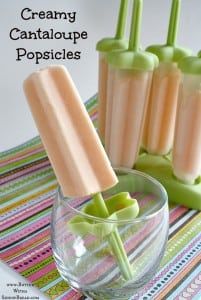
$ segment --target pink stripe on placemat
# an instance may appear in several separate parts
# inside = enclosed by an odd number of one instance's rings
[[[49,240],[48,240],[41,242],[38,246],[36,245],[33,249],[29,249],[26,251],[22,253],[24,254],[19,255],[12,259],[7,261],[11,267],[14,267],[18,265],[22,262],[27,261],[25,260],[30,259],[35,256],[41,257],[40,256],[42,251],[47,249],[51,249],[51,245]],[[49,252],[52,253],[52,251]]]
[[[175,221],[182,215],[189,210],[185,207],[183,206],[178,206],[170,212],[170,225]]]
[[[28,249],[26,248],[32,249],[32,245],[33,246],[41,240],[42,240],[45,238],[49,239],[50,233],[50,228],[46,228],[37,233],[35,236],[29,236],[29,238],[24,240],[23,242],[19,242],[19,243],[12,246],[11,247],[4,250],[1,250],[1,253],[0,258],[3,259],[8,260],[13,256],[19,252],[23,251],[23,249]]]
[[[5,184],[9,182],[17,179],[20,178],[22,179],[24,176],[29,174],[35,171],[37,171],[41,170],[45,167],[49,166],[50,168],[50,163],[48,159],[47,160],[36,165],[30,166],[32,167],[24,168],[24,169],[17,172],[6,177],[1,179],[0,183],[3,184]]]
[[[91,119],[92,121],[96,120],[97,116],[97,112],[95,112],[95,113],[91,115]]]
[[[7,236],[1,240],[1,247],[5,247],[12,243],[13,243],[28,235],[29,235],[35,231],[35,230],[39,229],[45,225],[49,224],[50,222],[50,216],[48,213],[48,215],[44,217],[38,221],[36,221],[31,224],[27,225],[28,226],[22,229],[18,229],[18,231],[13,233],[8,236]]]
[[[19,201],[16,201],[18,205],[13,210],[12,207],[12,203],[11,205],[11,209],[5,212],[3,217],[0,217],[0,218],[2,221],[6,218],[8,218],[16,213],[16,214],[22,212],[26,209],[32,207],[37,204],[40,203],[42,203],[43,199],[47,199],[45,198],[50,197],[54,198],[55,196],[55,189],[56,183],[55,183],[51,181],[51,183],[48,187],[44,187],[43,192],[38,190],[36,194],[32,193],[31,192],[28,196],[27,193],[24,199],[21,199],[20,197]]]
[[[10,227],[15,224],[18,223],[23,220],[34,215],[42,210],[51,206],[53,202],[53,198],[46,198],[48,199],[43,199],[43,201],[32,206],[32,207],[24,209],[24,210],[16,214],[16,215],[14,214],[10,217],[1,222],[0,221],[1,230],[5,230],[5,229]]]
[[[17,270],[21,273],[32,267],[33,267],[37,264],[39,264],[52,255],[51,247],[44,249],[41,248],[37,255],[33,256],[34,257],[37,259],[27,258],[26,257],[23,261],[18,263],[17,265],[13,266],[15,270]],[[48,252],[46,251],[47,249],[48,251]],[[25,254],[26,256],[26,253]]]
[[[69,290],[71,291],[69,292],[62,297],[61,300],[81,300],[79,299],[83,296],[81,294],[73,290]]]
[[[1,162],[0,163],[0,167],[4,166],[13,162],[15,162],[20,161],[20,160],[31,156],[32,155],[39,153],[42,151],[45,151],[43,146],[41,146],[31,151],[26,151],[26,153],[22,153],[21,155],[21,153],[12,158],[12,157],[8,159],[4,160]]]
[[[28,277],[28,281],[29,279],[32,283],[33,282],[39,279],[43,276],[55,269],[55,263],[54,261],[44,267],[38,271],[29,276]]]

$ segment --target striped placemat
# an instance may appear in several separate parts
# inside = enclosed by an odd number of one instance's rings
[[[70,289],[60,276],[56,269],[52,254],[50,239],[50,214],[57,184],[55,177],[39,137],[37,137],[19,146],[0,154],[0,234],[1,238],[0,243],[0,258],[10,266],[30,281],[51,299],[82,300],[83,296]],[[190,299],[201,300],[201,212],[190,210],[182,206],[170,205],[170,228],[168,246],[159,270],[153,279],[145,286],[145,288],[131,299],[140,299],[144,300],[149,299],[166,299],[170,300],[175,299],[181,300]],[[94,97],[86,103],[87,108],[94,123],[96,126],[96,99]]]

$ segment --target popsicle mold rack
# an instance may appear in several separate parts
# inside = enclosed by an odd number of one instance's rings
[[[159,58],[160,63],[166,61],[172,50],[173,55],[171,59],[177,66],[181,72],[181,78],[178,84],[180,84],[175,102],[177,105],[175,118],[169,120],[175,124],[173,128],[174,134],[173,150],[171,151],[171,144],[169,154],[165,155],[153,155],[142,151],[135,165],[135,168],[152,176],[161,182],[167,190],[170,200],[176,203],[184,205],[190,208],[201,210],[201,124],[201,53],[199,52],[198,56],[191,56],[190,50],[179,47],[175,47],[175,43],[178,29],[179,16],[181,1],[173,0],[168,34],[166,46],[152,46],[147,49],[156,54]],[[194,176],[189,178],[188,173],[189,169],[193,172]],[[179,174],[182,168],[186,174]],[[174,174],[178,174],[177,178]],[[163,122],[166,122],[165,117]]]
[[[197,57],[190,56],[183,59],[178,63],[179,68],[183,74],[183,78],[180,89],[176,119],[173,150],[167,155],[152,155],[142,151],[135,165],[135,168],[149,174],[157,179],[163,184],[167,191],[170,199],[174,202],[184,205],[190,208],[201,210],[201,129],[201,57],[199,52]]]
[[[163,156],[156,155],[152,155],[144,152],[140,154],[135,166],[136,169],[146,173],[157,179],[165,187],[168,194],[169,198],[172,202],[180,204],[193,209],[201,210],[201,176],[198,177],[193,184],[189,184],[181,182],[174,176],[171,158],[171,154]]]
[[[170,18],[166,43],[162,45],[151,45],[143,52],[140,46],[140,32],[143,0],[133,0],[133,13],[131,19],[131,27],[129,41],[124,38],[128,1],[121,0],[116,36],[112,38],[104,38],[96,44],[99,55],[98,130],[107,152],[113,166],[133,167],[138,170],[147,173],[161,182],[166,189],[171,201],[195,209],[201,210],[201,52],[196,56],[191,56],[192,51],[176,45],[181,4],[181,0],[172,0]],[[151,75],[151,80],[146,80],[147,74]],[[148,100],[146,109],[146,96]],[[139,142],[142,136],[142,144]]]

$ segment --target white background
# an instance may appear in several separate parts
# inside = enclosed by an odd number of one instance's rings
[[[95,50],[96,41],[106,36],[113,36],[115,29],[119,0],[19,0],[15,1],[11,0],[0,0],[0,77],[0,89],[1,93],[0,100],[0,151],[6,150],[23,142],[38,134],[27,105],[22,89],[22,83],[28,74],[37,69],[51,63],[51,61],[46,62],[36,65],[32,61],[24,60],[21,62],[16,62],[16,48],[21,47],[29,49],[42,50],[54,48],[59,50],[63,48],[70,49],[74,49],[68,41],[43,41],[25,40],[13,41],[9,39],[9,33],[12,27],[17,27],[23,30],[35,30],[39,27],[45,30],[52,27],[59,31],[84,30],[88,31],[88,39],[81,42],[76,46],[76,50],[83,50],[82,59],[78,61],[67,61],[62,62],[69,70],[81,94],[83,101],[93,95],[97,90],[97,54]],[[165,42],[171,2],[170,0],[144,0],[144,8],[142,30],[142,47],[152,44]],[[183,46],[192,48],[195,54],[201,47],[201,0],[182,0],[182,10],[178,43]],[[35,11],[44,10],[73,11],[77,11],[77,18],[76,23],[70,24],[65,20],[35,20],[25,21],[20,18],[21,9],[28,7]]]

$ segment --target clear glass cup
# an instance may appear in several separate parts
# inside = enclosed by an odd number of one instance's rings
[[[104,200],[119,192],[129,192],[132,197],[138,200],[140,212],[137,218],[125,220],[115,220],[98,218],[83,212],[83,207],[92,202],[92,197],[72,198],[64,198],[59,188],[53,208],[51,225],[52,227],[52,248],[57,267],[61,275],[67,282],[74,289],[93,299],[128,299],[143,287],[153,276],[156,272],[164,253],[167,241],[169,224],[168,201],[167,193],[161,184],[157,181],[149,176],[138,171],[120,168],[122,169],[115,169],[119,182],[116,186],[102,193]],[[125,279],[119,267],[118,261],[113,253],[108,237],[114,230],[117,230],[132,270],[132,278],[128,280]],[[78,218],[84,219],[89,226],[89,231],[87,232],[84,226],[76,232],[69,226],[74,218]]]

